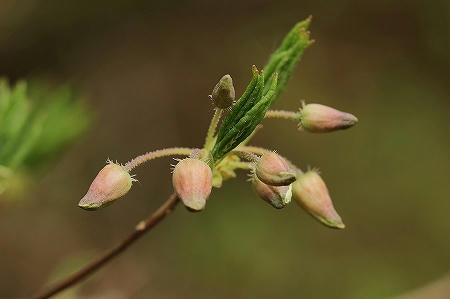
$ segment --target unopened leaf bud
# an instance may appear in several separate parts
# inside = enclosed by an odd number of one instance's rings
[[[297,179],[292,185],[292,193],[293,197],[308,213],[325,225],[334,228],[343,229],[345,226],[341,218],[336,211],[334,207],[326,186],[322,179],[316,171],[308,171]]]
[[[193,158],[187,158],[178,162],[174,169],[172,178],[173,186],[177,194],[187,208],[193,211],[199,211],[205,208],[207,198],[209,197],[212,187],[212,172],[208,164],[200,160]]]
[[[213,89],[211,96],[213,103],[217,108],[226,109],[232,105],[235,98],[235,91],[232,80],[231,76],[227,74],[227,75],[223,76]]]
[[[274,208],[279,209],[284,208],[291,200],[292,193],[292,189],[291,185],[287,186],[271,186],[264,183],[255,176],[254,176],[252,181],[252,185],[255,191],[259,197],[274,207]]]
[[[263,155],[259,160],[256,165],[256,170],[255,172],[258,178],[264,183],[273,186],[285,186],[289,185],[296,180],[296,173],[289,165],[286,160],[279,155],[274,152],[270,152]]]
[[[95,210],[113,202],[115,200],[126,194],[130,189],[134,180],[123,166],[111,162],[100,171],[92,183],[88,191],[78,204],[78,206],[86,210]]]
[[[300,114],[300,127],[308,131],[316,133],[328,132],[338,130],[346,129],[351,127],[357,123],[358,119],[353,115],[349,113],[343,112],[333,108],[324,105],[318,104],[307,104],[302,107]]]

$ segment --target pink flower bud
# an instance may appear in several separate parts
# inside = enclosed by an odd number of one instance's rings
[[[300,127],[308,131],[317,133],[328,132],[337,130],[350,128],[358,122],[358,119],[353,115],[349,113],[343,112],[327,106],[319,104],[307,104],[302,108],[300,113],[301,115],[300,123]]]
[[[131,188],[133,179],[125,168],[118,164],[110,163],[103,168],[98,174],[92,183],[86,195],[81,200],[78,205],[80,207],[86,210],[95,210],[104,206],[125,195]]]
[[[235,91],[232,80],[231,76],[227,74],[223,76],[213,89],[211,96],[214,105],[218,108],[225,109],[231,106],[235,98]]]
[[[279,209],[283,208],[291,201],[292,189],[291,185],[287,186],[271,186],[264,183],[255,176],[254,176],[252,181],[252,185],[255,191],[259,197],[271,205],[275,208]]]
[[[172,178],[173,186],[177,194],[187,208],[193,211],[199,211],[205,208],[207,198],[209,197],[212,187],[212,172],[209,166],[204,162],[200,160],[192,158],[187,158],[180,161],[175,167]]]
[[[313,171],[309,171],[298,178],[296,182],[292,184],[292,193],[294,198],[308,213],[327,226],[334,228],[343,229],[345,226],[340,217],[335,210],[326,186],[324,182],[317,172]]]
[[[257,176],[263,183],[274,186],[285,186],[289,185],[296,180],[296,175],[295,171],[291,169],[287,161],[277,154],[273,152],[264,154],[257,163],[255,172]]]

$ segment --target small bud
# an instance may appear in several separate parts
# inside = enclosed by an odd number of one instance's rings
[[[207,198],[209,197],[212,187],[212,172],[209,166],[204,162],[200,160],[192,158],[187,158],[180,161],[175,167],[172,179],[174,189],[187,208],[193,211],[199,211],[205,208]]]
[[[86,195],[81,200],[78,205],[80,207],[86,210],[95,210],[113,202],[115,200],[126,194],[131,188],[133,179],[128,172],[123,166],[113,163],[108,163],[98,174],[92,183]]]
[[[334,228],[343,229],[345,226],[340,217],[335,210],[326,186],[324,182],[317,172],[313,171],[308,171],[308,172],[299,177],[296,182],[292,184],[292,194],[294,198],[308,213],[327,226]]]
[[[257,163],[255,172],[257,176],[263,183],[274,186],[285,186],[289,185],[296,180],[296,175],[295,171],[290,168],[286,160],[274,152],[264,154]]]
[[[355,116],[349,113],[343,112],[327,106],[319,104],[308,104],[303,106],[300,113],[301,117],[300,122],[300,127],[308,131],[318,133],[327,132],[349,128],[356,124],[358,120]]]
[[[232,105],[235,98],[235,91],[232,80],[231,76],[227,74],[227,75],[223,76],[213,89],[211,97],[213,103],[217,108],[226,109]]]
[[[287,186],[271,186],[264,183],[255,176],[254,176],[252,181],[252,185],[255,191],[259,197],[274,207],[274,208],[279,209],[284,208],[291,200],[292,193],[292,189],[291,185]]]

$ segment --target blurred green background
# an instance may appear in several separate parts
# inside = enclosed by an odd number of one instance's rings
[[[169,160],[159,160],[135,171],[139,180],[125,199],[98,212],[87,212],[75,207],[108,157],[122,162],[149,150],[178,145],[197,147],[202,144],[213,111],[207,96],[222,74],[231,73],[239,96],[250,79],[250,65],[255,64],[261,67],[292,25],[310,15],[314,17],[311,30],[316,43],[307,51],[275,108],[296,110],[303,99],[328,105],[355,114],[361,121],[355,128],[337,133],[316,135],[297,131],[294,123],[268,119],[252,143],[277,150],[305,169],[308,165],[320,168],[336,206],[347,227],[343,232],[327,229],[307,215],[294,203],[284,210],[276,210],[257,198],[243,175],[213,193],[204,212],[192,214],[180,207],[167,219],[119,258],[98,272],[75,290],[61,294],[60,298],[79,297],[114,298],[388,298],[403,294],[446,276],[450,268],[450,210],[449,45],[449,1],[172,1],[75,1],[1,0],[0,5],[0,75],[14,80],[44,76],[56,82],[70,82],[88,95],[97,118],[88,134],[38,179],[24,198],[0,203],[0,298],[27,297],[52,279],[77,268],[121,239],[135,224],[159,206],[171,192]],[[442,292],[437,298],[449,298]]]

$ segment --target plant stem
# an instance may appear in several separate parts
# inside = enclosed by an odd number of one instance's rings
[[[232,161],[228,162],[227,165],[231,167],[236,168],[247,170],[253,169],[253,167],[254,163],[250,162]]]
[[[298,122],[300,119],[300,113],[296,112],[281,110],[268,110],[265,115],[265,118],[278,118],[290,120]]]
[[[217,108],[215,108],[215,112],[210,124],[207,134],[204,147],[207,151],[211,150],[214,140],[214,135],[219,121],[223,111],[223,109]]]
[[[251,146],[240,146],[235,150],[241,150],[247,152],[248,152],[261,156],[272,151],[269,150],[261,147]]]
[[[230,153],[235,155],[239,157],[241,159],[251,162],[258,162],[259,158],[258,156],[253,153],[246,151],[234,150],[231,152]]]
[[[180,147],[175,147],[173,148],[169,148],[158,150],[152,152],[148,152],[145,154],[138,156],[125,164],[124,167],[128,172],[130,171],[139,165],[154,159],[163,157],[168,156],[176,155],[189,156],[194,149],[190,148]]]
[[[86,278],[125,250],[147,232],[162,220],[167,215],[171,213],[179,201],[177,196],[174,192],[163,205],[148,218],[139,222],[136,226],[134,231],[132,232],[118,244],[105,252],[102,256],[100,256],[87,265],[71,275],[42,292],[32,297],[36,299],[48,298],[72,286]]]

